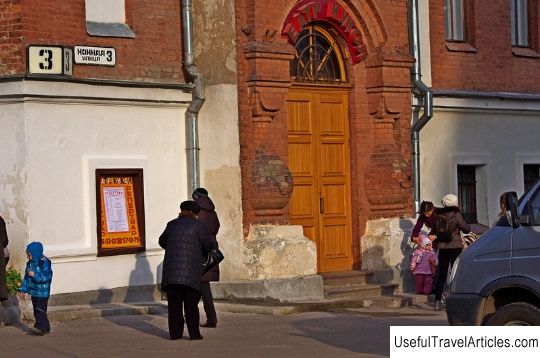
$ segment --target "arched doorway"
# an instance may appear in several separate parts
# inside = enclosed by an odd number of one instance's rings
[[[316,242],[318,259],[318,272],[326,272],[348,270],[352,268],[353,259],[352,254],[351,202],[350,195],[349,98],[345,68],[341,52],[332,33],[320,25],[313,24],[305,27],[298,36],[295,45],[297,55],[291,63],[291,74],[293,82],[287,98],[288,118],[288,148],[289,168],[293,176],[294,188],[290,204],[291,223],[303,226],[305,236]]]

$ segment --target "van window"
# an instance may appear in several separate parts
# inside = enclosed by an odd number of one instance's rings
[[[530,221],[531,225],[540,225],[540,190],[537,190],[529,204],[524,209],[523,215],[524,214],[528,214],[530,217]]]

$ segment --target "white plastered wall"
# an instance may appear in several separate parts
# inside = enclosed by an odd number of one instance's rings
[[[201,173],[201,185],[207,189],[216,207],[216,211],[219,216],[221,227],[217,237],[220,247],[226,258],[220,266],[221,281],[234,280],[249,278],[242,251],[244,243],[242,229],[241,177],[239,159],[240,155],[239,144],[237,85],[232,84],[221,84],[205,87],[206,100],[199,115],[199,133]]]
[[[8,129],[1,134],[1,149],[10,156],[0,162],[0,186],[5,192],[2,199],[2,215],[7,218],[14,264],[21,270],[24,266],[24,248],[30,241],[41,241],[53,263],[54,277],[51,294],[130,286],[153,284],[159,281],[158,274],[163,255],[157,241],[166,223],[177,215],[179,202],[187,197],[184,115],[190,96],[178,90],[144,89],[61,83],[33,82],[21,81],[3,85],[0,94],[25,94],[17,103],[2,103],[2,126]],[[143,168],[146,241],[147,251],[141,254],[97,257],[95,168]],[[33,96],[46,93],[47,98]]]
[[[434,116],[421,132],[420,138],[421,182],[421,199],[433,201],[436,205],[440,205],[440,198],[447,193],[457,193],[457,165],[477,165],[477,202],[480,222],[489,226],[494,221],[498,212],[498,204],[500,193],[514,189],[520,196],[523,192],[523,164],[540,164],[540,152],[537,145],[540,134],[538,123],[540,112],[537,103],[523,103],[523,101],[512,101],[436,98]]]

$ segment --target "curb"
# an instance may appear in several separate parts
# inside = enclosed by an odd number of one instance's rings
[[[398,309],[413,305],[428,303],[429,297],[403,294],[398,296],[382,296],[375,299],[341,300],[337,299],[331,300],[304,302],[288,302],[282,303],[278,302],[214,301],[217,312],[222,312],[246,314],[258,314],[279,316],[310,312],[328,312],[342,309],[357,308],[377,308]],[[117,303],[70,306],[49,306],[48,314],[50,321],[54,322],[122,315],[152,315],[167,314],[167,301],[154,301],[150,302],[126,303]],[[199,305],[199,309],[203,310],[202,301]]]

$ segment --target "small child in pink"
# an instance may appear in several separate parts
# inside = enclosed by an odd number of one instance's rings
[[[420,233],[421,239],[419,246],[412,255],[410,267],[411,270],[415,276],[416,282],[416,294],[423,294],[427,295],[431,293],[433,285],[433,278],[435,274],[438,263],[437,257],[433,251],[431,241],[424,233]]]

